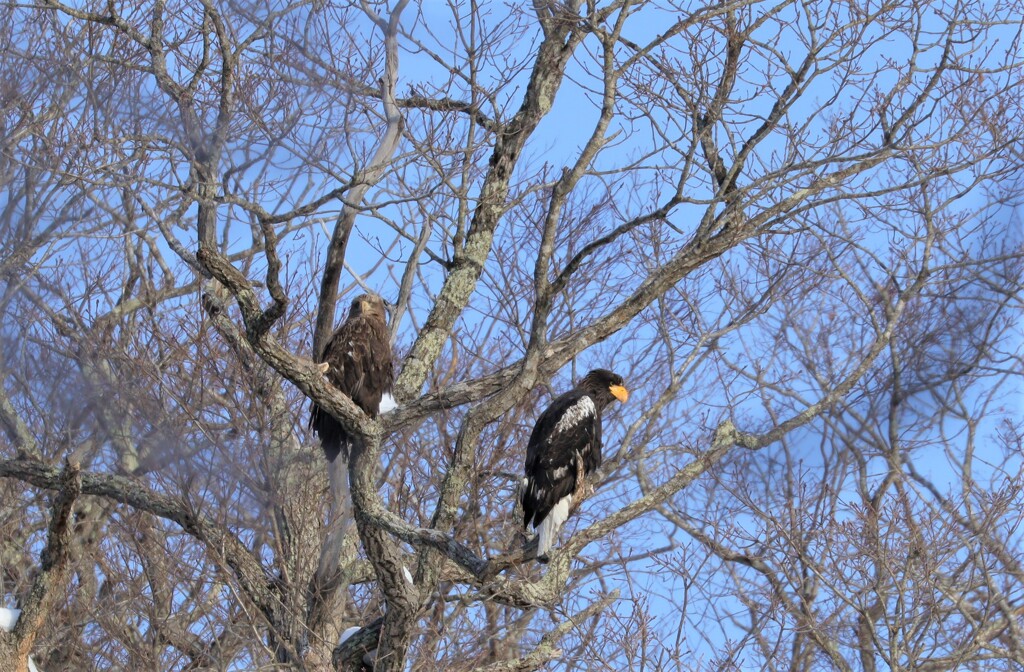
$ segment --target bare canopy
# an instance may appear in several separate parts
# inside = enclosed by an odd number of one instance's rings
[[[45,670],[360,669],[373,657],[376,670],[691,669],[883,670],[1018,669],[1024,663],[1021,422],[1021,180],[1024,83],[1020,2],[773,2],[384,0],[293,2],[46,0],[0,7],[0,270],[3,319],[0,358],[0,607],[23,609],[17,628],[0,634],[0,652]],[[602,463],[543,566],[534,563],[515,502],[532,427],[551,400],[596,367],[613,370],[628,383],[630,400],[602,418]],[[389,299],[396,410],[374,418],[316,365],[353,298],[370,292]],[[307,419],[312,402],[355,442],[348,459],[325,460]]]

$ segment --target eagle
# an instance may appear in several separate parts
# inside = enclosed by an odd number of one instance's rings
[[[591,371],[571,390],[556,397],[538,419],[529,438],[521,494],[525,529],[532,523],[537,532],[538,540],[537,559],[546,563],[548,550],[553,546],[561,526],[568,517],[574,501],[579,501],[587,476],[600,466],[602,459],[601,417],[603,409],[616,399],[624,403],[629,396],[622,377],[606,369],[596,369]]]
[[[382,298],[374,294],[365,294],[354,298],[346,320],[332,334],[318,360],[329,382],[348,397],[362,410],[372,418],[395,407],[391,392],[394,379],[393,359],[386,319],[386,304]],[[351,439],[342,425],[324,409],[313,403],[310,424],[319,436],[328,461],[333,462],[340,453],[348,458]]]

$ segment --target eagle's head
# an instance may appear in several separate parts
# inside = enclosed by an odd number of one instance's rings
[[[593,369],[580,382],[580,386],[587,390],[597,402],[604,406],[616,399],[624,403],[628,398],[628,391],[621,376],[605,369]]]
[[[377,318],[386,324],[387,305],[381,297],[375,294],[363,294],[353,299],[350,309],[349,315],[349,319],[359,316],[368,316]]]

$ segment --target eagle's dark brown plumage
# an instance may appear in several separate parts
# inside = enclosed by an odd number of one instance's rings
[[[328,366],[325,375],[331,384],[348,396],[359,408],[372,417],[378,416],[383,396],[390,397],[394,376],[393,361],[387,326],[385,303],[379,296],[368,294],[353,299],[347,319],[332,335],[318,360]],[[348,457],[351,439],[343,426],[327,412],[313,403],[310,424],[319,435],[327,460],[333,462],[340,453]]]
[[[602,412],[614,400],[625,402],[628,396],[622,377],[604,368],[591,371],[571,390],[555,398],[538,419],[529,439],[521,497],[524,514],[524,528],[532,523],[538,533],[538,560],[546,563],[549,550],[555,545],[560,527],[580,500],[587,476],[597,469],[602,461]]]

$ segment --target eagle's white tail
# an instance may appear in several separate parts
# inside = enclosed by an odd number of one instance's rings
[[[379,413],[383,414],[392,410],[396,409],[398,405],[391,392],[384,392],[379,406]]]
[[[558,501],[541,523],[537,530],[538,536],[538,557],[545,557],[557,540],[559,531],[562,525],[567,519],[573,499],[573,495],[567,495]]]
[[[0,608],[0,628],[7,632],[12,632],[19,618],[20,618],[21,610],[19,609]]]

